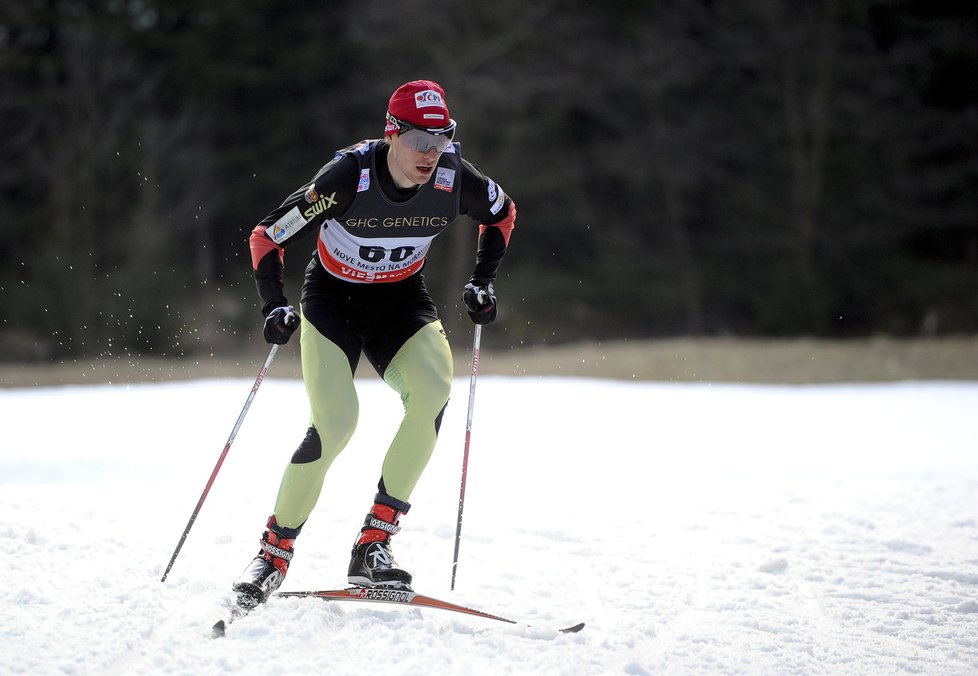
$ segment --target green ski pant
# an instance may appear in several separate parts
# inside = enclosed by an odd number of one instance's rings
[[[319,333],[311,323],[303,319],[300,337],[302,372],[311,411],[310,432],[286,468],[279,490],[274,512],[277,522],[287,528],[299,528],[308,518],[319,498],[327,470],[352,437],[359,418],[359,402],[348,357],[338,346]],[[384,381],[399,393],[404,409],[404,416],[384,459],[381,476],[387,494],[406,503],[433,453],[442,416],[450,395],[453,365],[450,347],[439,320],[422,327],[398,350],[383,375]]]

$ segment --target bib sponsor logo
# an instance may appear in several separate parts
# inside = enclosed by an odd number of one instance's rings
[[[347,219],[341,223],[348,228],[374,228],[381,226],[385,228],[428,227],[440,228],[445,227],[449,224],[448,218],[444,216],[412,216],[410,217],[389,217],[381,219],[375,218],[357,218]]]
[[[337,221],[328,221],[336,227],[322,228],[317,246],[320,261],[326,270],[338,278],[364,283],[392,282],[404,279],[417,272],[423,265],[430,242],[434,235],[416,238],[397,237],[389,240],[363,239],[352,237],[347,229]]]
[[[305,193],[304,198],[306,202],[311,204],[316,202],[319,198],[319,195],[316,191],[314,182]]]
[[[296,232],[306,225],[308,221],[300,213],[298,207],[294,207],[273,224],[266,228],[266,233],[276,244],[280,244]]]
[[[357,193],[363,192],[369,189],[370,185],[370,174],[369,169],[363,169],[361,172],[357,189]]]
[[[437,189],[449,192],[453,191],[454,182],[456,173],[455,170],[444,168],[439,168],[436,174],[434,186]]]
[[[492,179],[488,179],[488,198],[489,202],[494,202],[497,197],[497,187],[495,183]]]

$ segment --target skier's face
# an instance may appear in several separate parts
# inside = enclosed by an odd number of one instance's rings
[[[407,188],[426,183],[431,178],[441,153],[434,147],[430,148],[425,152],[420,152],[409,146],[399,134],[394,134],[389,137],[390,149],[388,155],[388,165],[395,183],[400,188]]]

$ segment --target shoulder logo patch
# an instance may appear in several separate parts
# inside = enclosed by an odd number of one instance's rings
[[[501,186],[499,186],[491,180],[489,182],[489,200],[493,202],[490,208],[490,212],[494,215],[498,214],[505,202],[505,194]]]
[[[299,211],[298,207],[294,207],[271,225],[266,228],[266,233],[276,244],[280,244],[308,223]]]

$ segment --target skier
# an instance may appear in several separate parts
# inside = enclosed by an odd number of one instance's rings
[[[268,343],[285,344],[299,327],[303,378],[311,411],[309,428],[287,466],[258,553],[232,587],[242,598],[262,602],[282,584],[294,552],[294,543],[319,497],[328,468],[353,435],[360,411],[353,379],[361,353],[402,399],[405,414],[384,458],[376,496],[352,549],[347,581],[358,586],[409,589],[413,577],[395,562],[390,543],[410,505],[409,498],[432,453],[452,383],[452,359],[449,344],[421,273],[431,241],[462,213],[481,224],[473,272],[461,295],[472,322],[483,325],[496,319],[495,277],[515,224],[516,206],[502,188],[461,157],[443,88],[431,80],[417,80],[400,86],[389,99],[384,139],[366,140],[334,153],[334,158],[255,227],[250,236],[250,249],[264,320],[263,335]],[[305,272],[298,311],[287,301],[283,281],[284,248],[316,231],[318,243]]]

